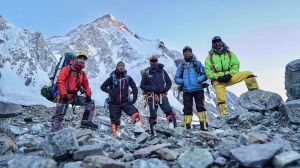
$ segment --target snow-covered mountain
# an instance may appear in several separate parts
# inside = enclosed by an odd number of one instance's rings
[[[169,74],[171,78],[174,78],[176,67],[173,61],[182,58],[181,52],[169,49],[163,41],[145,39],[129,30],[125,24],[119,21],[111,15],[106,15],[88,24],[81,25],[63,36],[57,36],[49,38],[46,44],[40,33],[30,33],[29,31],[17,28],[10,24],[2,18],[0,25],[0,45],[1,63],[0,72],[2,75],[0,79],[0,96],[0,100],[5,100],[18,103],[33,104],[44,104],[49,105],[49,102],[40,95],[40,90],[43,85],[49,83],[48,76],[59,57],[66,52],[76,52],[82,50],[88,51],[89,57],[86,67],[89,79],[89,82],[93,92],[93,97],[98,105],[103,105],[104,99],[108,96],[100,90],[100,86],[115,68],[118,61],[125,62],[128,73],[135,81],[139,86],[141,78],[140,70],[144,69],[149,66],[148,57],[154,54],[159,55],[159,61],[165,65],[165,69]],[[175,83],[172,89],[169,93],[169,99],[172,106],[178,111],[182,111],[181,98],[177,99],[177,87]],[[211,87],[211,92],[206,97],[206,105],[209,110],[216,114],[215,107],[215,96]],[[236,108],[236,96],[230,93],[228,97],[230,109]],[[141,94],[137,105],[141,111],[146,111],[143,105],[143,98]],[[11,81],[16,81],[12,84],[11,85]]]
[[[48,49],[47,44],[41,33],[32,33],[25,29],[18,28],[8,22],[0,15],[0,100],[29,104],[36,104],[45,100],[40,96],[40,88],[49,81],[48,75],[53,69],[56,61],[51,51]]]

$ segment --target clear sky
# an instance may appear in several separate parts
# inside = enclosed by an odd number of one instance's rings
[[[240,60],[241,64],[241,70],[251,70],[258,76],[258,80],[262,89],[276,92],[285,98],[284,81],[284,73],[285,65],[291,61],[300,57],[300,12],[299,8],[300,4],[300,0],[253,0],[249,1],[235,0],[215,0],[213,1],[205,0],[122,0],[20,0],[0,0],[0,14],[10,22],[19,27],[27,28],[31,31],[35,31],[42,32],[46,38],[56,35],[64,35],[79,25],[88,23],[106,14],[110,13],[118,19],[126,24],[130,30],[145,38],[152,39],[160,39],[170,48],[181,51],[184,46],[188,45],[192,47],[195,55],[203,62],[211,45],[211,38],[216,35],[220,35],[227,44]],[[228,88],[238,95],[245,91],[244,83],[234,86]]]

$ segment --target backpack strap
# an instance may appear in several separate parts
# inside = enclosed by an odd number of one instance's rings
[[[215,67],[215,65],[213,59],[213,53],[211,50],[209,53],[210,60],[212,67],[213,72],[216,73],[217,71]]]

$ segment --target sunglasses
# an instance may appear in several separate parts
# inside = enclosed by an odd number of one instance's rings
[[[158,62],[158,60],[150,60],[150,62]]]

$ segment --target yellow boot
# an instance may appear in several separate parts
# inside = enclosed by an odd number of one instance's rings
[[[192,115],[184,115],[184,125],[186,129],[191,129]]]
[[[251,76],[248,76],[245,80],[246,85],[249,91],[254,90],[259,88],[258,84],[254,75],[249,75]]]
[[[218,108],[220,116],[224,116],[228,114],[227,109],[227,105],[224,101],[224,103],[220,103],[218,104]]]
[[[201,111],[203,112],[198,112],[199,122],[200,120],[200,126],[202,131],[208,131],[208,124],[206,111]]]

